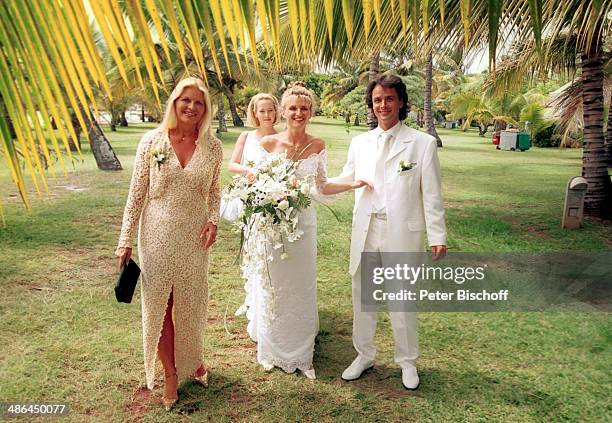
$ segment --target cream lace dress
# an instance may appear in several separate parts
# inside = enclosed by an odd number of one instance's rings
[[[121,248],[132,246],[133,235],[139,222],[138,241],[139,264],[141,268],[141,291],[144,359],[147,386],[152,390],[154,382],[157,348],[169,295],[173,292],[173,315],[175,335],[175,361],[179,381],[192,375],[203,363],[203,332],[205,327],[208,298],[207,272],[208,264],[208,252],[203,249],[200,243],[199,234],[206,222],[218,223],[220,196],[219,177],[222,159],[222,145],[218,139],[210,135],[197,144],[191,160],[182,168],[170,144],[167,132],[156,128],[144,135],[138,146],[129,193],[124,213],[120,237],[116,254],[120,254]],[[156,148],[166,153],[166,160],[158,165],[151,151]]]

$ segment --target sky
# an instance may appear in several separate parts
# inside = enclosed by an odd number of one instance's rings
[[[484,47],[484,48],[474,53],[469,54],[465,60],[466,66],[465,72],[468,74],[479,74],[488,69],[488,58],[489,52],[488,47]]]

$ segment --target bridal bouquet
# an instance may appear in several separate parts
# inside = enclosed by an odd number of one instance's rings
[[[234,224],[242,234],[241,244],[248,237],[254,225],[257,232],[270,242],[274,249],[284,249],[281,258],[287,258],[284,246],[284,241],[293,242],[301,238],[303,231],[298,228],[298,212],[311,205],[310,189],[312,177],[298,178],[295,173],[300,163],[286,158],[286,153],[273,153],[265,156],[256,168],[254,177],[240,176],[235,176],[232,182],[224,192],[225,201],[234,201],[238,198],[244,206]],[[272,260],[272,254],[267,255],[268,262]]]

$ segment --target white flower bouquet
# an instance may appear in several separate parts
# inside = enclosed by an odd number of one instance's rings
[[[310,206],[311,202],[310,190],[312,177],[298,178],[295,173],[300,162],[287,159],[286,153],[273,153],[265,156],[255,170],[255,177],[235,176],[232,182],[224,192],[224,199],[229,202],[239,198],[244,206],[234,224],[242,234],[241,246],[249,235],[252,226],[256,226],[256,231],[272,244],[274,249],[284,249],[280,258],[287,258],[284,241],[293,242],[297,240],[303,235],[303,231],[298,228],[298,212]],[[272,254],[268,254],[267,260],[272,261]]]

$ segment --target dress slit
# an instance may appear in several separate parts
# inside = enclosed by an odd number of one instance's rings
[[[154,345],[154,352],[153,357],[145,361],[146,382],[148,389],[152,390],[154,387],[155,376],[158,357],[159,345],[161,338],[170,295],[173,295],[172,319],[174,331],[175,332],[174,319],[174,315],[176,307],[175,306],[174,285],[171,285],[169,293],[165,296],[165,300],[163,310],[156,326],[157,328],[157,332],[156,341]],[[143,345],[145,352],[145,360],[147,355],[147,350],[151,348],[146,345]],[[174,361],[176,367],[176,344],[174,344]],[[173,340],[176,341],[176,332]],[[152,361],[152,363],[147,363],[147,361]]]

